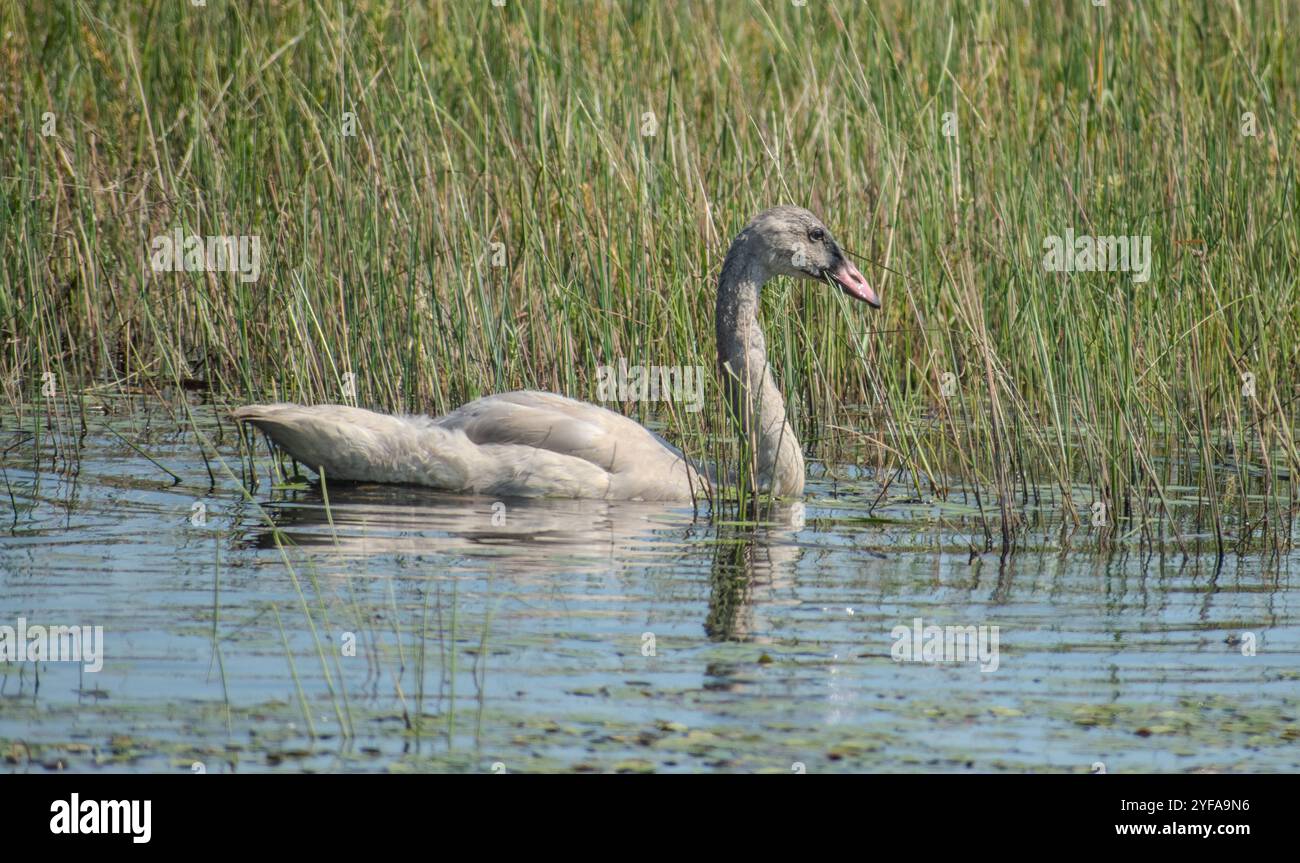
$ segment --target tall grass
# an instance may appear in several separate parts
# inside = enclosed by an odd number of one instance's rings
[[[207,387],[220,400],[352,401],[378,409],[439,412],[491,391],[534,386],[594,400],[599,364],[713,365],[713,285],[727,242],[755,210],[783,201],[817,210],[882,289],[884,312],[869,315],[829,290],[780,280],[764,291],[769,350],[802,438],[816,457],[871,465],[880,480],[939,495],[972,490],[1011,543],[1026,505],[1048,505],[1088,524],[1101,503],[1104,523],[1161,533],[1177,500],[1196,499],[1191,532],[1220,548],[1289,541],[1295,513],[1298,344],[1297,98],[1300,14],[1294,2],[910,2],[565,2],[328,3],[0,2],[0,385],[15,406],[36,399],[49,372],[68,394],[93,383],[125,388]],[[255,284],[224,273],[154,273],[149,264],[150,239],[180,226],[186,233],[260,236],[263,262]],[[1148,283],[1121,272],[1046,272],[1043,239],[1065,233],[1152,236],[1154,263]],[[726,446],[715,411],[667,414],[668,430],[700,454]]]

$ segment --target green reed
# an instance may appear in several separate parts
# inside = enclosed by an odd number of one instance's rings
[[[594,400],[600,364],[713,365],[713,291],[725,245],[755,210],[784,201],[819,212],[880,288],[886,308],[875,314],[820,286],[773,282],[764,299],[770,358],[813,457],[874,467],[880,480],[924,494],[973,493],[990,517],[990,541],[1013,542],[1022,507],[1043,500],[1088,525],[1094,503],[1106,507],[1100,533],[1165,521],[1173,498],[1199,499],[1192,532],[1218,546],[1289,542],[1296,506],[1297,297],[1296,116],[1300,10],[1294,2],[947,2],[585,2],[278,4],[40,2],[0,3],[0,386],[13,406],[37,400],[49,374],[64,393],[94,384],[156,392],[201,387],[220,400],[346,401],[385,410],[438,412],[492,391],[534,386]],[[151,239],[177,228],[200,235],[258,235],[263,256],[257,282],[213,272],[154,272]],[[1047,272],[1042,241],[1066,233],[1152,237],[1150,281],[1122,272]],[[724,457],[730,431],[714,410],[659,412],[669,435]],[[620,406],[645,418],[655,405]]]

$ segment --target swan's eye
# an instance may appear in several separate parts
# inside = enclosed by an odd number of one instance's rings
[[[808,235],[810,240],[814,242],[822,242],[825,238],[825,232],[820,228],[815,228],[810,230]]]

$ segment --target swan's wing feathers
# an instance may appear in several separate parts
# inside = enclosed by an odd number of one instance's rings
[[[445,428],[460,430],[473,442],[480,445],[515,445],[549,451],[584,459],[610,472],[618,472],[626,451],[648,443],[658,444],[644,428],[620,415],[599,407],[552,394],[523,391],[486,397],[470,403],[439,420],[438,424]]]
[[[473,442],[479,445],[517,445],[576,455],[580,453],[589,454],[599,461],[604,429],[582,418],[564,414],[539,405],[524,405],[494,398],[484,398],[465,406],[437,422],[444,428],[460,430]]]
[[[485,447],[500,447],[501,459],[520,453],[518,463],[523,470],[550,454],[566,459],[556,467],[579,460],[600,470],[608,486],[603,496],[619,499],[667,500],[688,498],[705,488],[706,483],[687,463],[680,451],[630,418],[598,406],[554,394],[534,391],[520,391],[485,397],[468,404],[436,421],[445,429],[462,431],[472,442]]]

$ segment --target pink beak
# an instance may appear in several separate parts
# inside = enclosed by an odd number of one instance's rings
[[[880,308],[881,304],[877,294],[857,268],[846,258],[841,265],[827,274],[831,277],[845,293],[856,299],[867,303],[875,308]]]

